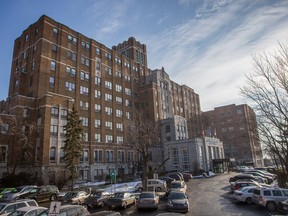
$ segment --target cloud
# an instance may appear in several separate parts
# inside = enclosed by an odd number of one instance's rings
[[[286,28],[288,20],[287,13],[283,10],[288,8],[286,3],[272,5],[267,5],[267,2],[257,1],[254,4],[249,1],[234,2],[230,1],[219,1],[213,4],[213,1],[205,1],[205,5],[200,5],[198,9],[198,17],[189,20],[150,39],[149,44],[150,55],[154,58],[149,59],[150,66],[159,68],[163,66],[171,79],[181,84],[186,84],[195,90],[200,96],[204,109],[213,109],[214,105],[226,101],[226,102],[235,100],[235,103],[243,100],[239,94],[239,88],[245,81],[245,74],[252,70],[251,62],[252,60],[252,55],[277,46],[277,40],[283,38],[287,32]],[[190,2],[184,1],[180,1],[182,5]]]

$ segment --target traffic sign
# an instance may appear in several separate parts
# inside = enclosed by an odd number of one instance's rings
[[[56,201],[52,201],[50,205],[49,212],[49,216],[58,216],[60,211],[61,203],[62,202]]]

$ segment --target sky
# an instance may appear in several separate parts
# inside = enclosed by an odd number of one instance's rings
[[[14,41],[29,25],[34,23],[44,14],[78,32],[103,44],[109,48],[133,36],[147,47],[148,68],[160,70],[163,66],[170,79],[180,84],[190,86],[200,97],[201,111],[212,110],[216,107],[232,104],[250,103],[240,95],[240,88],[245,85],[245,75],[253,71],[253,56],[266,53],[272,53],[276,51],[279,43],[288,43],[288,0],[139,0],[21,0],[7,0],[1,1],[0,14],[0,100],[5,100],[8,96],[8,92]]]

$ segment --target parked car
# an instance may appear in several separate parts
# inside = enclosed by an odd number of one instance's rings
[[[12,212],[4,214],[0,214],[3,216],[36,216],[46,210],[48,210],[48,208],[39,206],[26,206],[21,208],[20,208]]]
[[[167,185],[168,185],[173,181],[176,179],[166,176],[162,176],[157,179],[159,179],[163,181],[166,181]]]
[[[180,180],[184,181],[184,178],[182,174],[180,173],[168,173],[166,176],[173,178],[176,180]]]
[[[89,212],[84,206],[80,205],[61,205],[60,207],[59,216],[81,216],[90,216],[90,214]],[[47,210],[37,215],[40,216],[49,216],[49,210]]]
[[[193,178],[192,175],[192,174],[184,172],[180,173],[183,175],[184,181],[186,181],[186,182]]]
[[[167,204],[167,211],[170,211],[181,212],[185,213],[189,211],[189,203],[188,198],[183,192],[177,191],[179,192],[173,191],[169,194]]]
[[[158,179],[148,179],[147,182],[147,190],[149,190],[158,191],[158,192],[162,191],[166,192],[167,190],[167,185],[166,181],[165,181]],[[143,191],[143,187],[142,182],[140,182],[135,186],[135,190],[139,192],[142,192]]]
[[[37,201],[38,203],[40,202],[53,201],[57,199],[57,195],[59,194],[59,190],[57,186],[53,185],[44,185],[46,186],[42,186],[34,188],[27,193],[19,196],[21,198],[33,199]]]
[[[252,204],[252,198],[253,190],[258,186],[252,185],[254,186],[246,186],[241,188],[237,190],[234,190],[233,194],[233,198],[240,202],[244,202],[248,204]]]
[[[232,182],[230,186],[231,190],[231,191],[238,190],[241,188],[249,186],[264,187],[269,187],[271,186],[264,183],[259,183],[255,181],[252,180],[248,181],[242,181],[238,180],[240,181]]]
[[[30,186],[24,185],[26,186],[21,186],[16,188],[16,191],[10,192],[12,193],[7,193],[3,194],[2,199],[2,201],[12,201],[18,199],[19,199],[20,196],[28,193],[33,189],[37,187],[38,186],[31,185],[33,186],[29,185]]]
[[[250,174],[254,176],[264,178],[266,181],[266,183],[271,184],[272,183],[274,179],[271,177],[258,172],[252,172],[248,171],[244,173],[246,174]]]
[[[0,203],[0,215],[2,215],[2,214],[15,211],[17,209],[28,206],[38,206],[38,203],[34,200],[27,199],[23,200],[18,200],[11,202],[4,202]]]
[[[277,208],[278,203],[287,199],[288,199],[288,189],[280,188],[273,188],[259,187],[261,188],[256,188],[253,190],[252,199],[253,203],[264,207],[268,210],[273,211]]]
[[[276,179],[277,175],[275,174],[270,173],[264,170],[261,170],[253,169],[251,170],[246,171],[249,172],[254,172],[258,173],[271,177],[273,180]]]
[[[100,207],[104,207],[107,200],[107,199],[111,197],[111,194],[107,192],[104,190],[96,190],[98,191],[93,191],[85,200],[85,206],[86,204],[88,208]]]
[[[143,209],[158,209],[159,200],[160,200],[158,195],[153,191],[145,191],[147,192],[142,192],[139,196],[136,202],[136,206],[138,210]]]
[[[248,166],[236,166],[236,172],[245,172],[245,171],[249,170]]]
[[[65,195],[62,199],[58,199],[60,200],[62,204],[78,204],[78,205],[86,203],[85,202],[86,198],[88,198],[89,194],[85,191],[70,191],[65,194]]]
[[[174,181],[170,184],[170,185],[168,189],[168,193],[171,193],[173,191],[180,191],[184,193],[186,193],[187,189],[187,186],[185,182],[184,181],[176,180]]]
[[[134,204],[136,200],[134,195],[128,192],[115,192],[111,197],[107,199],[106,204],[110,210],[112,209],[121,207],[125,209],[130,205]]]
[[[277,206],[277,210],[279,213],[287,215],[288,213],[288,199],[287,199],[283,201],[280,201]]]
[[[232,177],[229,179],[229,183],[234,182],[238,180],[244,180],[242,181],[247,180],[254,180],[258,179],[254,176],[250,174],[240,174],[236,175]]]
[[[14,188],[1,188],[0,191],[0,200],[2,200],[3,195],[7,193],[17,192],[15,191],[18,189]]]

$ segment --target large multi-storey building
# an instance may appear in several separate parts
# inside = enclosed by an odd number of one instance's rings
[[[203,121],[205,132],[205,136],[214,136],[218,138],[223,142],[225,155],[226,158],[235,158],[236,163],[240,164],[244,164],[258,166],[263,166],[263,157],[258,133],[256,117],[254,112],[252,108],[245,104],[239,105],[232,104],[230,105],[214,108],[214,110],[208,111],[203,113]]]
[[[158,70],[148,70],[146,46],[137,41],[133,37],[109,49],[104,45],[75,31],[64,25],[48,17],[43,15],[38,21],[28,27],[15,41],[10,79],[9,94],[6,102],[1,105],[2,115],[10,117],[24,118],[28,122],[36,122],[39,127],[32,146],[35,150],[32,156],[32,162],[34,173],[47,181],[56,178],[60,169],[64,164],[64,148],[65,132],[64,127],[67,121],[67,114],[74,104],[80,114],[84,131],[83,152],[78,169],[83,179],[92,180],[104,179],[107,175],[116,169],[117,175],[134,173],[138,155],[128,146],[127,131],[126,124],[140,109],[144,110],[146,117],[158,124],[162,120],[176,118],[172,121],[177,132],[177,139],[186,139],[198,135],[201,123],[199,96],[189,87],[180,85],[170,80],[164,69]],[[1,143],[6,149],[5,163],[0,163],[2,167],[2,173],[17,159],[13,157],[13,149],[17,142],[11,135],[2,130]],[[19,165],[20,170],[25,170],[25,157]],[[165,133],[161,145],[169,139],[169,134]],[[186,121],[177,121],[181,117]],[[165,123],[166,133],[168,127]]]

